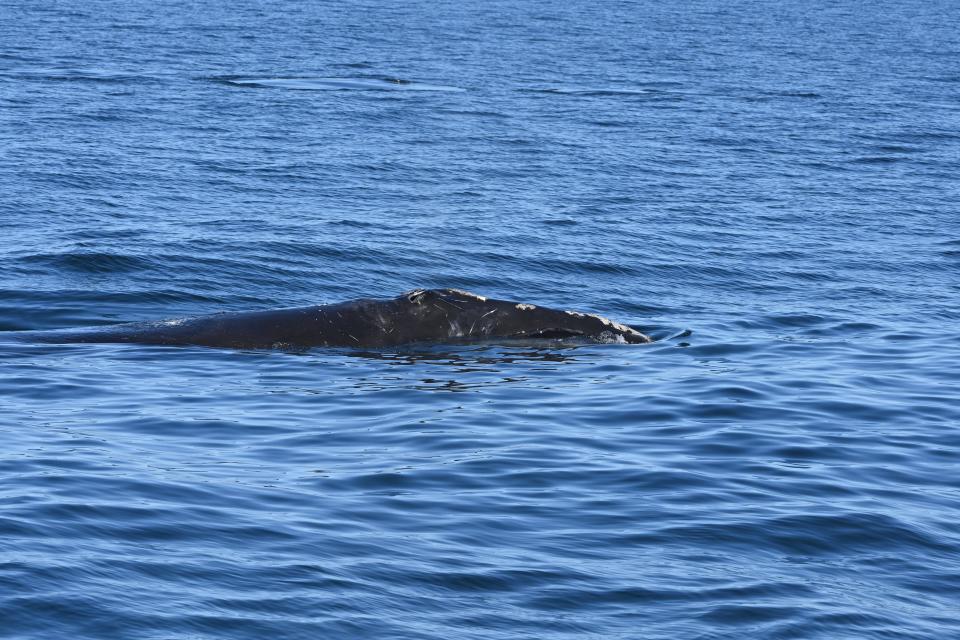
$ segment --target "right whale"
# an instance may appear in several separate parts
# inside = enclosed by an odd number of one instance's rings
[[[548,308],[519,302],[492,299],[457,289],[417,289],[391,299],[360,299],[337,304],[298,308],[221,314],[163,321],[130,323],[90,329],[25,332],[17,336],[28,341],[51,343],[129,343],[171,345],[191,345],[234,348],[298,348],[322,346],[379,348],[426,342],[451,342],[570,339],[601,343],[649,343],[652,339],[633,328],[596,315]]]

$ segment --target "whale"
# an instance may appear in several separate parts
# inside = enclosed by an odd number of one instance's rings
[[[530,341],[640,344],[652,342],[648,336],[634,328],[594,314],[550,308],[527,303],[494,299],[457,289],[417,289],[389,299],[364,298],[339,303],[305,307],[228,313],[155,321],[125,323],[93,328],[23,332],[22,340],[47,343],[120,343],[215,347],[241,349],[289,349],[323,347],[386,348],[418,343],[440,342],[445,343]]]

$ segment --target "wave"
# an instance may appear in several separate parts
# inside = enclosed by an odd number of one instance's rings
[[[264,88],[309,91],[409,91],[432,92],[465,92],[464,88],[453,86],[431,84],[390,77],[256,77],[224,76],[210,79],[216,82],[230,86],[248,88]]]

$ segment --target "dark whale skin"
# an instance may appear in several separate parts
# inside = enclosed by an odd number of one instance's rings
[[[460,342],[521,339],[577,339],[598,342],[648,343],[650,338],[632,328],[595,315],[553,309],[522,303],[492,299],[456,289],[418,289],[391,299],[359,299],[336,304],[297,308],[220,314],[162,321],[127,323],[92,329],[33,332],[23,336],[28,340],[49,343],[126,343],[164,345],[189,345],[245,349],[276,348],[339,347],[382,348],[422,342]]]

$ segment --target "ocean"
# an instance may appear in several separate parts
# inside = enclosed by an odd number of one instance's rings
[[[960,4],[945,1],[525,2],[189,2],[14,0],[0,5],[0,637],[180,640],[363,638],[388,639],[947,639],[960,637],[960,77]],[[490,296],[596,313],[640,327],[657,340],[651,345],[430,344],[390,349],[260,350],[19,342],[10,333],[394,296],[420,287],[455,287]]]

